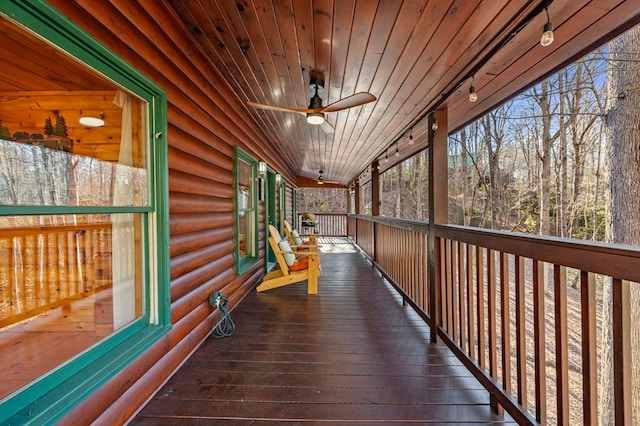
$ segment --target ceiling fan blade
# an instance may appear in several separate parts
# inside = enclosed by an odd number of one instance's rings
[[[334,112],[358,106],[374,101],[377,99],[373,94],[366,92],[360,92],[339,100],[321,109],[321,112],[325,113],[328,112]]]
[[[301,114],[305,114],[308,112],[313,112],[316,110],[302,109],[285,107],[275,106],[257,103],[248,101],[247,104],[250,106],[255,108],[269,110],[285,112],[292,112]]]

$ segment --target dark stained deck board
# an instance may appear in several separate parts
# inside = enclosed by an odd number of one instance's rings
[[[442,423],[469,424],[513,424],[512,419],[500,417],[490,411],[488,393],[444,345],[430,343],[428,328],[391,287],[351,245],[333,244],[323,247],[322,267],[318,295],[306,295],[306,283],[300,283],[262,293],[251,293],[231,314],[237,328],[233,336],[221,339],[209,338],[154,397],[131,423],[137,425],[206,424],[214,423],[239,424],[301,424],[306,423],[361,424]]]

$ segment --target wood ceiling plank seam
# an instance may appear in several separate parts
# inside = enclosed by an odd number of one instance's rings
[[[227,108],[220,107],[220,101],[227,102],[226,98],[218,93],[217,100],[214,108],[218,111],[213,118],[220,122],[220,117],[227,117],[222,122],[226,121],[225,129],[229,131],[238,140],[242,140],[243,136],[251,137],[252,132],[248,133],[246,130],[250,128],[248,120],[246,126],[241,126],[226,113]],[[190,57],[185,55],[183,65],[188,63],[193,65],[191,68],[191,74],[186,73],[184,67],[179,68],[188,78],[182,80],[188,81],[192,90],[196,93],[200,93],[203,98],[201,102],[212,99],[211,94],[205,91],[205,87],[211,91],[217,92],[216,88],[209,84],[205,84],[211,80],[203,76],[203,81],[198,84],[194,81],[194,75],[201,75],[203,67],[196,67],[189,59]],[[156,47],[165,52],[173,51],[173,57],[180,57],[186,50],[177,46],[177,36],[173,37],[167,37],[172,41],[168,42],[158,38],[154,40]],[[130,19],[137,17],[139,22],[141,21],[138,17],[147,15],[143,11],[139,10],[137,11],[128,13]],[[150,18],[150,21],[157,25],[160,18]],[[227,104],[228,110],[238,110],[230,104]],[[152,7],[156,7],[158,3],[152,2]],[[178,78],[169,79],[173,81],[179,80]],[[234,143],[230,139],[228,143]],[[162,12],[157,14],[163,16]],[[164,31],[167,31],[165,24]],[[257,137],[254,132],[253,137]],[[206,117],[201,118],[206,120]]]
[[[356,91],[370,91],[373,79],[380,65],[381,59],[388,45],[391,33],[401,8],[403,2],[398,1],[396,2],[379,2],[370,33],[371,33],[366,47],[360,72]],[[346,166],[352,163],[342,162],[335,172],[338,175],[333,179],[345,182],[347,170],[344,170]],[[350,141],[362,137],[362,131],[358,132],[355,127],[349,138]],[[337,148],[338,152],[346,151],[348,147],[342,147],[343,138],[339,138],[340,144]],[[351,152],[357,151],[357,144]],[[357,138],[354,138],[354,133],[358,134]],[[361,120],[359,120],[360,127],[362,127]]]
[[[241,94],[245,94],[248,99],[255,99],[260,98],[255,93],[247,94],[246,87],[260,87],[257,80],[251,82],[247,81],[248,76],[253,76],[253,73],[245,72],[250,69],[249,64],[245,61],[239,64],[236,63],[234,58],[229,49],[220,47],[226,45],[217,28],[223,29],[222,25],[216,28],[216,24],[212,21],[203,9],[195,9],[197,6],[186,7],[182,8],[183,2],[174,2],[173,8],[177,16],[179,16],[186,27],[187,32],[194,38],[195,43],[200,49],[204,57],[208,58],[208,64],[221,75],[226,76],[225,80],[235,91],[236,95]],[[185,25],[188,19],[195,24]],[[212,44],[211,39],[217,40],[217,45]],[[192,13],[198,10],[202,13]],[[236,45],[231,43],[231,49]]]
[[[359,73],[350,75],[347,71],[349,69],[362,69],[366,49],[362,46],[367,46],[370,38],[377,9],[378,2],[364,1],[359,1],[354,6],[351,17],[349,42],[347,48],[345,65],[342,71],[340,98],[354,94],[359,78]],[[348,120],[348,117],[355,115],[359,117],[353,108],[344,112],[338,117],[344,117],[343,123],[352,127],[356,124],[354,120]],[[331,146],[330,152],[326,154],[330,159],[334,157],[333,151],[339,152],[343,149],[342,142],[342,137],[337,144]],[[337,180],[336,176],[329,175],[328,180]],[[344,133],[350,134],[353,133],[346,128]],[[334,83],[335,71],[332,77],[332,86]],[[346,144],[349,144],[349,137],[347,137]]]
[[[414,33],[418,22],[425,21],[429,18],[439,21],[438,17],[445,17],[450,7],[450,3],[434,2],[431,9],[425,8],[423,3],[415,1],[404,1],[388,40],[391,46],[402,46],[398,49],[385,49],[385,53],[380,60],[378,69],[371,85],[371,89],[378,97],[393,98],[394,94],[400,87],[395,82],[392,87],[389,83],[395,81],[393,75],[399,71],[405,62],[402,58],[404,54],[413,55],[415,50],[411,46],[417,46],[419,41],[425,38],[430,39],[430,34],[435,33],[436,29],[429,31],[423,31],[423,38],[413,38],[409,35]],[[372,134],[378,123],[386,113],[387,108],[379,107],[375,104],[371,118],[375,115],[375,119],[368,120],[362,131],[368,134]],[[376,138],[376,140],[368,140],[371,151],[376,152],[382,150],[387,143]],[[369,153],[363,156],[357,155],[361,161],[373,158],[373,154]],[[355,147],[353,147],[347,155],[351,154]],[[407,40],[402,44],[400,40]],[[391,94],[386,96],[385,92]]]
[[[216,105],[228,105],[223,108],[225,115],[227,110],[237,110],[237,108],[232,107],[229,100],[232,99],[241,91],[233,91],[233,82],[227,80],[227,84],[212,84],[203,83],[203,87],[207,87],[219,94],[216,97]],[[240,112],[240,116],[244,117],[245,129],[248,128],[252,130],[247,136],[253,140],[264,140],[265,134],[263,130],[268,127],[263,127],[256,129],[254,125],[255,121],[249,118],[250,114]],[[195,54],[191,54],[192,45],[198,45],[198,52],[203,52],[205,48],[198,43],[184,43],[180,46],[178,46],[181,51],[184,51],[187,56],[193,60],[199,60],[201,57]],[[212,76],[205,75],[207,68],[203,62],[197,68],[201,70],[206,81],[211,83]],[[216,69],[211,57],[207,65],[214,65],[212,69]],[[167,10],[165,14],[178,13],[174,10]],[[192,37],[195,36],[187,30],[186,32]],[[272,152],[270,147],[265,151]],[[177,40],[175,35],[170,38]],[[215,49],[212,54],[217,55]],[[170,28],[169,24],[164,26]],[[227,94],[222,92],[227,90]],[[188,14],[188,11],[183,12]]]
[[[482,40],[483,34],[488,32],[486,29],[491,27],[491,22],[495,21],[499,13],[494,9],[489,10],[479,9],[474,9],[471,15],[486,16],[494,16],[494,19],[488,23],[483,29],[474,32],[468,29],[462,28],[456,31],[456,38],[450,38],[448,34],[443,38],[451,40],[450,45],[442,51],[446,51],[450,50],[459,54],[463,50],[461,45],[479,45],[479,52],[490,50],[492,45],[496,44],[498,40],[507,29],[492,35],[486,37],[490,39],[487,43],[477,43],[476,40]],[[429,74],[446,76],[447,72],[428,72],[434,70],[429,70],[425,73],[421,72],[424,66],[420,66],[420,62],[426,56],[422,55],[416,61],[413,66],[414,69],[418,69],[417,76],[423,75],[419,83],[409,84],[403,83],[404,91],[409,93],[406,98],[402,98],[402,93],[398,93],[398,99],[394,98],[392,103],[400,102],[401,106],[410,105],[414,105],[414,109],[403,116],[408,117],[419,117],[424,115],[429,110],[429,101],[425,102],[424,100],[433,99],[437,99],[436,95],[430,95],[436,85],[432,85],[431,91],[427,92],[425,96],[420,96],[419,99],[411,99],[417,97],[414,95],[420,91],[415,89],[420,85],[430,86],[431,82],[425,80]],[[412,119],[403,121],[389,122],[380,133],[382,139],[387,140],[392,144],[410,127]],[[510,23],[519,21],[515,18],[527,13],[526,7],[517,9],[516,13],[511,12],[510,16],[515,16],[509,19]],[[469,68],[471,64],[465,65],[459,60],[459,56],[454,58],[453,64],[463,64],[459,67],[464,73],[464,68]],[[442,84],[449,85],[456,80],[459,76],[453,76]],[[463,19],[465,26],[475,27],[471,19]],[[456,41],[462,33],[467,40],[474,39],[471,43],[460,40]],[[451,49],[448,47],[454,46],[457,42],[458,48]],[[450,67],[446,65],[442,68],[452,71]],[[434,44],[441,44],[437,40],[433,40]],[[505,13],[505,8],[501,8],[501,13]],[[472,57],[480,56],[480,53],[472,55]],[[485,6],[493,3],[484,2]],[[391,129],[389,125],[396,126]],[[439,62],[439,59],[432,64]],[[413,90],[408,89],[413,86]]]
[[[321,94],[325,106],[337,101],[345,96],[342,91],[345,74],[345,70],[346,62],[348,57],[350,41],[352,34],[353,20],[355,8],[355,0],[341,0],[339,1],[334,1],[332,16],[331,40],[330,55],[329,59],[331,72],[329,78],[325,78],[325,89],[323,94]]]
[[[279,1],[275,1],[274,12],[279,22],[280,34],[283,46],[287,69],[294,100],[290,105],[308,105],[309,95],[308,85],[305,80],[301,67],[299,65],[301,62],[301,49],[298,40],[298,30],[295,20],[295,16],[292,10],[292,5]]]
[[[258,132],[257,134],[254,125],[255,121],[247,119],[244,122],[249,124],[252,131],[248,133],[246,131],[247,127],[239,129],[250,139],[257,140],[264,140],[264,132],[261,136]],[[225,95],[220,93],[217,97],[224,103],[233,98],[229,96],[229,92]],[[228,110],[237,110],[237,107],[235,108],[228,103]],[[239,140],[243,140],[242,134],[235,135]],[[220,110],[220,115],[228,115],[224,111]],[[215,90],[217,90],[221,87],[216,85]],[[266,149],[267,152],[272,150],[270,149]],[[247,115],[241,113],[241,116]],[[198,67],[203,69],[206,67]],[[228,122],[226,127],[229,127]]]
[[[314,67],[313,71],[323,73],[326,82],[330,81],[332,71],[331,66],[332,48],[333,44],[332,33],[334,15],[333,12],[333,0],[313,0],[313,34],[314,56]],[[329,93],[330,87],[325,86],[324,98],[331,99],[326,93]]]
[[[255,38],[259,36],[260,41],[266,48],[266,55],[262,55],[258,54],[258,56],[269,59],[270,65],[274,70],[276,79],[271,82],[272,93],[270,93],[271,103],[275,105],[288,106],[294,106],[296,99],[294,94],[286,90],[286,87],[291,87],[292,83],[283,86],[281,81],[283,77],[289,76],[289,72],[282,41],[281,27],[272,6],[271,0],[253,0],[253,14],[247,14],[246,11],[240,13],[241,17],[244,16],[245,29],[249,35],[252,46],[256,46]],[[257,28],[252,34],[251,28]],[[264,69],[265,60],[261,61]]]
[[[271,140],[274,145],[274,149],[275,153],[291,164],[290,168],[295,169],[295,157],[287,154],[291,152],[290,146],[293,143],[291,138],[286,142],[280,135],[288,135],[291,133],[280,130],[272,136]],[[273,128],[283,127],[282,126],[283,121],[274,113],[266,115],[269,125],[266,127]],[[262,28],[256,14],[254,19],[251,14],[246,14],[243,16],[247,16],[249,21],[253,22],[257,27]],[[273,56],[269,55],[268,56],[269,48],[264,36],[264,32],[261,30],[261,38],[263,42],[262,44],[266,47],[264,51],[271,60]],[[242,27],[246,29],[246,23],[239,12],[237,19],[236,26],[242,24]],[[272,91],[268,96],[269,99],[273,99],[273,83],[268,83]],[[274,75],[275,75],[278,81],[277,87],[280,87],[280,76],[276,71]],[[269,62],[256,59],[256,63],[266,64]],[[254,49],[260,44],[254,41],[251,45]],[[267,68],[263,67],[261,69],[267,74]],[[255,75],[255,67],[251,66],[252,71]],[[230,20],[229,27],[230,29],[233,24]],[[255,40],[259,37],[253,36],[253,40]],[[264,81],[270,81],[269,76]],[[228,13],[235,14],[235,10]],[[236,39],[240,39],[240,36],[236,36]],[[275,64],[273,64],[273,70],[275,70]],[[256,52],[257,58],[260,54]],[[261,78],[256,75],[256,79]],[[278,144],[280,145],[280,149],[278,149]]]
[[[411,65],[404,68],[395,68],[390,79],[400,82],[395,90],[387,103],[387,110],[383,111],[379,120],[374,123],[379,129],[380,143],[386,147],[393,143],[393,137],[384,133],[388,123],[392,117],[386,112],[395,104],[400,106],[399,111],[407,108],[408,93],[415,93],[417,84],[415,80],[410,83],[409,79],[417,78],[421,81],[425,78],[430,78],[429,66],[417,66],[420,60],[433,64],[443,60],[443,56],[447,46],[451,45],[456,38],[461,38],[460,34],[465,34],[464,37],[473,38],[462,29],[455,27],[454,22],[468,23],[477,8],[469,3],[465,9],[455,8],[455,14],[451,12],[447,13],[441,8],[436,16],[443,16],[438,26],[432,32],[428,32],[419,40],[415,40],[415,46],[425,46],[422,50],[414,53],[417,49],[410,48],[406,49],[411,55],[409,60],[399,59]],[[441,46],[440,55],[436,57],[428,54],[431,44]],[[395,116],[405,116],[416,112],[412,110]],[[425,19],[423,13],[418,21]],[[447,20],[452,21],[447,24]],[[384,90],[388,90],[388,85]]]
[[[298,56],[300,60],[299,68],[304,79],[304,88],[309,87],[309,72],[315,69],[315,48],[313,42],[313,7],[312,2],[301,1],[292,1],[291,5],[293,10],[296,32],[296,43],[298,50]],[[307,102],[309,97],[305,92],[305,102]],[[292,64],[291,69],[295,68],[298,64]]]
[[[348,54],[344,69],[344,76],[342,83],[342,91],[341,98],[357,92],[356,88],[359,86],[360,77],[360,73],[363,67],[365,54],[367,53],[369,43],[373,34],[374,25],[377,14],[379,2],[375,2],[363,0],[358,0],[355,8],[351,34],[349,39]],[[357,69],[358,73],[347,73],[351,69]],[[364,90],[369,91],[368,84]]]
[[[484,87],[495,92],[493,95],[481,100],[484,102],[472,108],[466,108],[471,116],[479,117],[487,112],[481,112],[488,109],[482,105],[491,102],[496,102],[501,99],[505,102],[536,84],[536,81],[525,86],[524,77],[535,66],[545,62],[558,63],[562,64],[553,69],[537,79],[537,83],[562,67],[578,59],[601,44],[603,39],[608,39],[605,28],[611,28],[614,22],[621,22],[621,17],[630,18],[631,24],[637,24],[640,20],[640,7],[629,2],[620,2],[614,9],[608,12],[598,8],[581,8],[573,13],[561,22],[567,22],[568,19],[578,19],[578,22],[584,22],[585,18],[580,16],[588,15],[589,22],[594,22],[588,27],[584,27],[580,33],[592,33],[602,35],[596,40],[578,36],[573,38],[566,43],[560,44],[563,37],[556,37],[556,41],[552,55],[542,55],[537,51],[539,57],[537,61],[530,61],[530,56],[520,55],[518,59],[505,68],[502,73],[515,76],[514,72],[518,72],[517,77],[509,80],[505,85],[499,78],[494,78]],[[453,123],[453,128],[458,129],[464,126],[458,123]],[[562,61],[556,60],[555,57],[568,58]],[[538,49],[537,42],[531,50]],[[520,92],[514,92],[516,88],[522,88]],[[598,16],[598,20],[592,21],[594,16]],[[497,86],[501,89],[492,89]],[[464,105],[460,100],[458,104]]]
[[[236,3],[222,0],[214,2],[218,6],[220,17],[224,24],[219,27],[224,30],[219,32],[225,41],[225,48],[234,47],[230,52],[234,58],[235,63],[247,62],[249,73],[254,74],[259,88],[267,87],[267,92],[262,94],[267,103],[274,104],[273,94],[275,89],[279,84],[279,79],[265,40],[264,35],[260,29],[253,29],[259,27],[257,17],[248,11],[253,9],[248,7],[240,12]],[[251,99],[262,103],[262,98]],[[248,29],[247,22],[253,23]]]
[[[253,135],[251,135],[253,140],[265,140],[265,136],[267,140],[276,140],[280,139],[273,132],[269,138],[268,133],[265,133],[265,129],[271,129],[271,126],[261,118],[260,119],[264,125],[258,128],[261,129],[261,133],[256,133]],[[272,158],[277,158],[278,156],[275,150],[269,149],[266,151],[271,151]],[[255,121],[247,118],[247,122],[254,126]],[[248,117],[252,115],[246,112],[242,113],[241,112],[241,116],[246,116]],[[247,74],[242,72],[234,73],[233,72],[230,74],[245,75]],[[211,34],[218,34],[218,31],[212,31]],[[207,16],[207,14],[203,12],[200,16]],[[213,52],[217,54],[217,50],[214,49]],[[235,93],[242,93],[240,90]],[[254,87],[259,87],[256,83]],[[228,50],[223,49],[224,53]]]
[[[299,60],[296,33],[296,29],[290,4],[286,10],[283,6],[283,3],[277,2],[281,9],[276,12],[276,8],[272,8],[272,17],[277,18],[273,24],[277,26],[280,35],[279,40],[279,47],[283,61],[281,73],[280,77],[282,90],[288,87],[292,87],[292,92],[286,93],[284,97],[279,102],[280,105],[293,105],[306,107],[308,100],[301,69],[297,66],[291,66],[285,59],[290,56]],[[299,130],[300,126],[293,123],[301,121],[301,118],[295,114],[291,113],[282,115],[283,119],[284,130],[283,134],[288,137],[285,146],[281,151],[291,153],[293,161],[299,161],[293,153],[304,140],[302,136],[296,129]],[[297,99],[303,99],[305,103],[300,104]],[[268,41],[274,37],[267,37],[265,33],[265,37]],[[268,26],[263,24],[263,28]]]

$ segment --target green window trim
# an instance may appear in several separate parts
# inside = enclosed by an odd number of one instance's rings
[[[148,103],[148,125],[151,184],[150,188],[151,202],[149,207],[116,208],[84,207],[79,208],[59,207],[42,208],[13,206],[0,206],[0,215],[52,214],[105,212],[145,213],[145,283],[145,315],[90,349],[11,395],[0,401],[0,423],[36,424],[53,423],[142,354],[170,330],[169,245],[167,136],[167,99],[164,91],[44,1],[38,0],[5,0],[0,5],[0,12],[62,49],[77,59]],[[149,258],[157,260],[152,271],[149,267]],[[152,281],[158,284],[150,289]]]
[[[258,161],[240,148],[236,146],[234,153],[234,218],[235,264],[236,273],[240,275],[249,269],[259,261],[258,234],[258,222],[259,218],[258,197]],[[247,164],[251,167],[251,188],[250,193],[251,209],[246,209],[246,213],[252,214],[252,223],[254,228],[253,237],[250,241],[245,240],[244,244],[251,244],[250,251],[253,255],[241,255],[240,209],[238,195],[240,189],[239,180],[239,169],[238,165],[243,162]]]

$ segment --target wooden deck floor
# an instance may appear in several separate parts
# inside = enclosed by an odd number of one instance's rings
[[[336,424],[486,424],[514,423],[490,412],[488,394],[444,345],[429,343],[429,329],[408,306],[402,306],[401,299],[351,244],[325,244],[318,296],[306,295],[306,282],[261,293],[251,293],[231,314],[237,328],[231,337],[220,339],[210,337],[139,414],[131,424],[140,425],[201,424],[301,424],[305,423]]]

